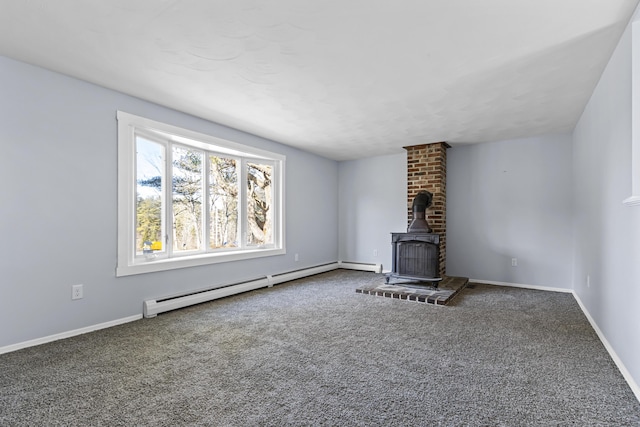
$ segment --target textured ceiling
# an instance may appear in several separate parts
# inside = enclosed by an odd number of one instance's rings
[[[403,146],[432,142],[471,143],[572,130],[639,0],[187,0],[0,0],[0,54],[18,59],[337,160],[401,152]]]

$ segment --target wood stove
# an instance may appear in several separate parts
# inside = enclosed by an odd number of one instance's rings
[[[437,286],[438,282],[443,279],[439,275],[439,235],[425,232],[409,232],[405,233],[392,233],[392,272],[386,275],[387,284],[391,278],[398,279],[404,279],[422,282],[428,282],[432,286]]]
[[[413,219],[406,233],[392,233],[392,272],[386,275],[387,284],[391,278],[413,280],[411,281],[428,282],[432,286],[437,287],[438,282],[443,279],[439,276],[439,247],[440,239],[439,235],[433,233],[426,220],[426,211],[432,200],[432,194],[427,191],[420,191],[413,200]]]

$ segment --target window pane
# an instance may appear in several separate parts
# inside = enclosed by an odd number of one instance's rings
[[[172,191],[173,239],[173,251],[181,251],[198,250],[202,248],[202,187],[203,153],[199,151],[175,146],[173,148]]]
[[[238,191],[237,164],[235,159],[220,157],[214,155],[210,155],[209,201],[210,205],[210,235],[209,248],[214,249],[225,247],[237,247],[238,223]]]
[[[136,136],[136,240],[135,244],[136,254],[149,254],[163,250],[164,225],[162,219],[164,166],[165,150],[163,145]]]
[[[272,166],[268,164],[253,163],[247,162],[247,179],[247,245],[261,245],[273,243],[272,198]]]

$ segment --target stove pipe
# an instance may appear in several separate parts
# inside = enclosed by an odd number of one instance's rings
[[[408,232],[422,232],[431,233],[432,230],[429,226],[426,220],[426,211],[432,202],[433,194],[428,191],[419,191],[413,201],[412,207],[413,215],[413,219],[408,228]]]

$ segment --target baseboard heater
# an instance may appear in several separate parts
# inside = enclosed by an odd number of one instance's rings
[[[228,285],[213,289],[197,291],[192,293],[149,300],[145,300],[143,304],[143,314],[145,318],[149,318],[157,316],[157,314],[225,297],[269,286],[270,285],[267,277],[263,277],[257,279]]]
[[[382,266],[378,264],[367,264],[334,262],[317,266],[273,275],[269,275],[240,283],[235,283],[217,287],[212,289],[207,289],[191,292],[187,294],[182,294],[144,301],[143,306],[143,314],[145,318],[149,318],[157,316],[157,314],[229,296],[261,288],[268,287],[281,283],[341,268],[350,269],[354,269],[366,271],[381,272]]]
[[[352,262],[348,262],[340,261],[337,268],[350,269],[365,271],[370,271],[376,273],[382,273],[382,264],[372,264]]]

